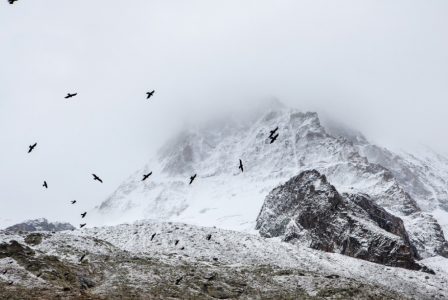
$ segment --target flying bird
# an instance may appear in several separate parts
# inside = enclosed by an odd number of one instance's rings
[[[94,180],[97,180],[101,182],[102,184],[103,182],[102,181],[97,175],[93,174],[92,175],[94,176]]]
[[[73,97],[77,95],[77,93],[71,94],[69,92],[65,98],[66,99]]]
[[[46,188],[48,188],[48,186],[45,180],[43,186]]]
[[[179,242],[179,240],[176,240],[175,243],[176,246]]]
[[[35,145],[31,145],[30,144],[28,153],[32,152],[32,150],[36,147],[37,143],[33,144]]]
[[[4,276],[8,271],[9,270],[5,270],[1,273],[3,273]]]
[[[240,168],[243,173],[243,164],[241,159],[239,159],[240,163],[239,170]]]
[[[274,135],[276,136],[271,137],[271,141],[270,144],[272,144],[277,138],[279,134]]]
[[[9,4],[14,4],[15,1],[19,1],[17,0],[8,0]]]
[[[12,285],[13,283],[13,281],[9,281],[8,284],[8,285]]]
[[[83,228],[86,224],[85,222],[84,224],[80,224],[80,228]]]
[[[207,235],[206,239],[209,240],[211,239],[212,235],[210,234],[208,235]]]
[[[194,180],[195,179],[197,174],[193,175],[195,176],[190,177],[190,186]]]
[[[87,212],[81,214],[82,218],[84,218],[86,216]]]
[[[274,128],[276,129],[270,131],[270,136],[268,137],[272,138],[272,137],[276,132],[278,129],[278,127]]]
[[[148,100],[152,95],[153,97],[153,95],[155,91],[153,90],[152,92],[148,92],[145,94],[149,95],[147,97]]]
[[[151,237],[151,242],[153,240],[156,235],[156,233],[154,233]]]
[[[70,202],[72,203],[70,204],[75,204],[76,202],[76,200],[74,200]]]
[[[80,263],[82,260],[83,260],[86,255],[87,254],[83,254],[79,260]]]
[[[144,176],[142,180],[143,181],[147,179],[148,177],[152,175],[152,172],[149,173],[145,175],[142,176]]]
[[[180,278],[176,280],[176,285],[179,285],[180,281],[184,278],[183,277],[182,275]]]

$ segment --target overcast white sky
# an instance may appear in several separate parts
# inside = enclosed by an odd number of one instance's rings
[[[186,120],[205,117],[229,103],[233,105],[242,100],[275,96],[288,106],[334,116],[362,131],[369,139],[382,143],[423,142],[441,152],[448,153],[448,117],[448,1],[442,1],[194,1],[100,0],[90,1],[68,0],[21,0],[12,5],[3,0],[0,6],[0,220],[11,218],[18,221],[40,217],[78,223],[78,214],[99,204],[127,177],[146,163],[167,138],[180,129]],[[92,172],[104,179],[104,185],[92,180]],[[155,96],[149,100],[145,100],[145,93],[155,89]],[[30,155],[27,150],[35,141],[39,144]],[[68,100],[63,97],[69,92],[79,95]],[[79,206],[68,205],[73,198],[78,200]],[[49,183],[48,191],[41,186],[45,179]]]

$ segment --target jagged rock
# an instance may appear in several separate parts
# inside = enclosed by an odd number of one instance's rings
[[[284,184],[276,188],[268,195],[257,219],[257,227],[261,235],[265,237],[281,237],[283,241],[295,244],[305,244],[312,248],[328,252],[334,252],[385,265],[401,267],[409,269],[429,271],[414,261],[420,258],[415,247],[410,241],[401,219],[392,215],[376,204],[366,195],[359,195],[339,194],[335,187],[328,183],[326,177],[315,170],[311,170],[294,177]]]
[[[29,220],[6,228],[5,231],[23,231],[27,232],[38,231],[48,231],[52,232],[68,230],[75,229],[75,227],[68,223],[56,222],[48,222],[48,220],[44,218],[33,220]]]

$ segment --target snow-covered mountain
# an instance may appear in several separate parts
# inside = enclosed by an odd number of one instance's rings
[[[73,225],[63,222],[48,222],[48,220],[44,218],[41,218],[33,220],[29,220],[7,227],[4,231],[24,231],[28,232],[33,231],[61,231],[75,229]]]
[[[255,221],[266,197],[271,190],[303,171],[313,169],[325,175],[330,183],[341,192],[357,192],[366,194],[389,212],[403,219],[411,240],[423,258],[438,254],[447,255],[447,245],[440,226],[434,217],[422,211],[418,202],[388,167],[371,161],[361,150],[359,145],[344,137],[329,134],[321,124],[317,114],[287,108],[278,102],[271,102],[268,106],[258,110],[249,117],[218,120],[183,132],[166,143],[149,163],[122,183],[115,192],[98,207],[102,220],[111,223],[149,218],[185,222],[205,226],[211,226],[242,231],[254,232]],[[279,137],[274,143],[270,143],[269,134],[277,126]],[[244,162],[244,173],[238,169],[239,158]],[[197,173],[195,181],[190,185],[189,177]],[[143,182],[143,175],[152,171],[152,175]]]

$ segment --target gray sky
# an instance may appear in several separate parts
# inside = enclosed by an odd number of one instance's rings
[[[191,1],[97,0],[93,1],[21,0],[12,5],[3,0],[0,6],[0,218],[20,220],[45,216],[51,220],[67,220],[77,224],[78,214],[100,203],[127,177],[145,164],[162,144],[188,120],[203,119],[227,106],[236,106],[239,102],[275,96],[288,106],[334,116],[361,131],[370,139],[387,145],[392,143],[423,142],[441,152],[448,153],[448,141],[446,137],[448,102],[448,1],[249,1]],[[157,91],[151,100],[145,100],[145,93],[153,89]],[[104,185],[92,180],[92,172],[104,179]],[[39,143],[32,154],[27,154],[28,144]],[[79,95],[69,100],[63,98],[69,92]],[[67,204],[75,198],[81,204],[75,207]],[[48,191],[41,186],[45,179],[49,185]]]

